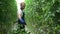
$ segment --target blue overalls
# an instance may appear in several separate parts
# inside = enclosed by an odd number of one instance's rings
[[[22,15],[21,19],[18,19],[18,23],[24,25],[26,25],[24,17],[25,15],[23,11],[23,17]],[[22,20],[23,20],[23,21],[22,22]]]

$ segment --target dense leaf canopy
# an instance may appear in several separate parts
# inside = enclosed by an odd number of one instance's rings
[[[30,33],[32,33],[32,34],[60,34],[60,0],[27,0],[25,1],[26,6],[24,12],[25,12],[25,20],[27,24],[27,27],[29,29]],[[17,25],[14,25],[15,23],[14,22],[17,20],[17,6],[16,5],[17,5],[15,0],[0,0],[0,34],[6,34],[9,33],[9,34],[28,34],[25,32],[25,29],[23,29],[23,31],[19,29],[17,29],[17,31],[16,31],[15,30],[12,32],[13,27],[18,26],[18,24]],[[18,32],[18,33],[15,33]],[[13,25],[14,25],[14,26]],[[13,26],[13,27],[12,26]],[[20,33],[19,33],[20,32]]]
[[[11,29],[12,25],[13,22],[17,20],[17,8],[15,0],[0,0],[0,32],[4,32],[3,33],[4,34],[8,34],[5,32],[7,32]],[[0,33],[1,34],[3,34],[1,33]]]
[[[60,32],[59,33],[60,29],[60,0],[26,0],[26,10],[25,8],[26,17],[25,15],[26,21],[28,25],[29,30],[35,34],[59,34]]]

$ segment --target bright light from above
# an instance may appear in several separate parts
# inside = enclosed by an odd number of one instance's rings
[[[16,0],[17,3],[25,2],[25,0]]]

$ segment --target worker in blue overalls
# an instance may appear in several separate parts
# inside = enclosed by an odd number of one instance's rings
[[[21,29],[22,28],[25,28],[26,23],[25,22],[25,18],[24,20],[25,13],[23,11],[25,7],[25,3],[23,2],[21,3],[20,4],[20,11],[18,13],[18,23],[22,25]]]

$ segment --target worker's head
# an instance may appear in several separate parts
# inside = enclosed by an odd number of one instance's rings
[[[21,10],[23,10],[25,7],[25,3],[23,2],[19,5],[21,6]]]

